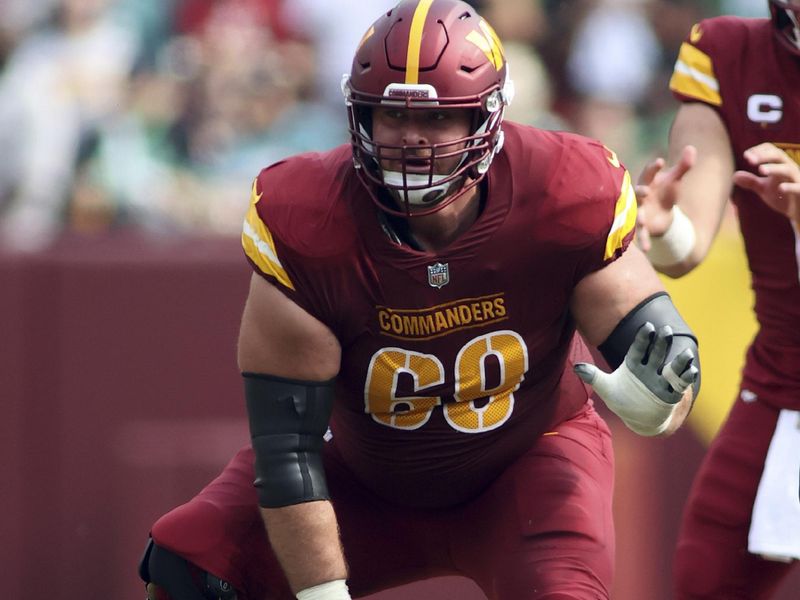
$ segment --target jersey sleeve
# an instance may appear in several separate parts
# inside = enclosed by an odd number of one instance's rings
[[[328,262],[310,254],[304,241],[314,237],[315,231],[306,231],[317,219],[306,203],[292,201],[288,196],[290,188],[299,196],[306,190],[287,185],[285,171],[292,171],[293,167],[280,162],[263,170],[253,182],[249,206],[243,225],[241,241],[246,258],[256,273],[274,285],[285,295],[317,319],[330,326],[334,326],[329,288],[325,273]]]
[[[578,142],[565,150],[570,156],[558,177],[560,183],[555,191],[565,207],[557,220],[560,229],[568,232],[567,243],[578,253],[575,259],[575,283],[585,276],[604,267],[619,258],[626,250],[634,237],[637,211],[637,203],[630,174],[614,152],[599,142],[591,140]]]
[[[637,203],[630,173],[619,161],[614,152],[605,147],[609,155],[606,159],[612,167],[610,175],[612,193],[610,199],[613,203],[613,218],[606,234],[602,261],[600,267],[616,260],[627,248],[634,237],[637,214]]]
[[[279,251],[274,237],[262,214],[267,212],[260,203],[264,195],[259,179],[257,177],[253,182],[248,210],[243,224],[242,237],[242,244],[245,255],[256,272],[286,292],[296,293],[296,288],[291,278],[288,274],[279,256]]]
[[[702,102],[716,109],[722,106],[723,100],[720,90],[719,73],[725,67],[720,58],[726,54],[720,50],[721,39],[720,23],[717,19],[703,20],[693,26],[681,46],[674,67],[669,86],[674,96],[682,102]]]

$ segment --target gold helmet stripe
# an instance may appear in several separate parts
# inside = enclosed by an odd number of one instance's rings
[[[415,10],[410,29],[408,51],[407,49],[406,72],[405,84],[419,84],[419,64],[422,36],[425,22],[428,12],[433,0],[420,0]]]

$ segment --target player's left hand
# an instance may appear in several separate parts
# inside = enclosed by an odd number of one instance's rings
[[[796,223],[800,223],[800,166],[782,150],[773,144],[769,143],[763,143],[746,150],[743,155],[746,161],[757,168],[758,175],[745,171],[735,171],[733,178],[733,184],[756,193],[765,203],[778,212],[782,213]]]
[[[682,149],[679,161],[674,165],[666,169],[666,162],[661,156],[649,162],[643,169],[634,188],[639,209],[637,213],[636,232],[636,243],[645,252],[649,252],[651,245],[650,238],[662,236],[669,228],[673,219],[672,209],[677,203],[683,177],[695,165],[697,152],[695,146],[687,146]]]
[[[672,330],[667,324],[656,331],[653,325],[648,322],[641,326],[621,365],[611,373],[606,373],[590,363],[577,363],[573,368],[581,379],[592,386],[597,394],[615,414],[619,416],[632,431],[644,436],[655,436],[667,431],[686,390],[694,383],[698,375],[698,368],[693,364],[694,354],[688,347],[666,364],[664,363],[672,343]]]

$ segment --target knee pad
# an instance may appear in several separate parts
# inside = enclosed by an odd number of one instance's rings
[[[168,594],[170,600],[237,600],[237,593],[229,583],[197,567],[178,555],[155,544],[151,537],[148,542],[144,555],[139,566],[139,575],[147,583],[152,583]]]

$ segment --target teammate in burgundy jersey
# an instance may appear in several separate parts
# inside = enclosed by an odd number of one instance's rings
[[[681,104],[670,134],[669,157],[674,166],[664,171],[661,158],[645,168],[637,192],[642,204],[639,218],[654,241],[649,255],[658,269],[675,278],[686,273],[703,260],[716,233],[728,197],[735,204],[751,271],[759,331],[748,352],[739,397],[701,466],[684,515],[675,564],[677,598],[768,598],[792,566],[790,554],[775,562],[747,550],[755,497],[781,410],[800,411],[800,235],[798,231],[800,191],[800,65],[800,2],[771,1],[772,19],[714,18],[695,25],[681,49],[670,85]],[[789,500],[797,505],[797,474],[800,469],[800,444],[796,443],[793,493]],[[800,530],[786,531],[787,538],[800,539]]]
[[[472,578],[491,599],[608,598],[613,574],[614,542],[611,506],[614,464],[608,429],[592,408],[587,382],[630,428],[644,435],[667,435],[680,426],[694,399],[699,368],[696,343],[643,254],[630,243],[636,223],[636,200],[630,176],[613,152],[593,140],[501,122],[512,91],[502,47],[490,25],[459,0],[406,0],[376,21],[359,44],[350,76],[343,83],[353,143],[325,153],[295,156],[266,168],[256,178],[241,240],[254,271],[238,344],[253,441],[198,496],[158,520],[141,570],[151,598],[344,599],[436,575],[459,574]],[[601,350],[614,371],[609,374],[588,363],[587,348],[576,331]]]

